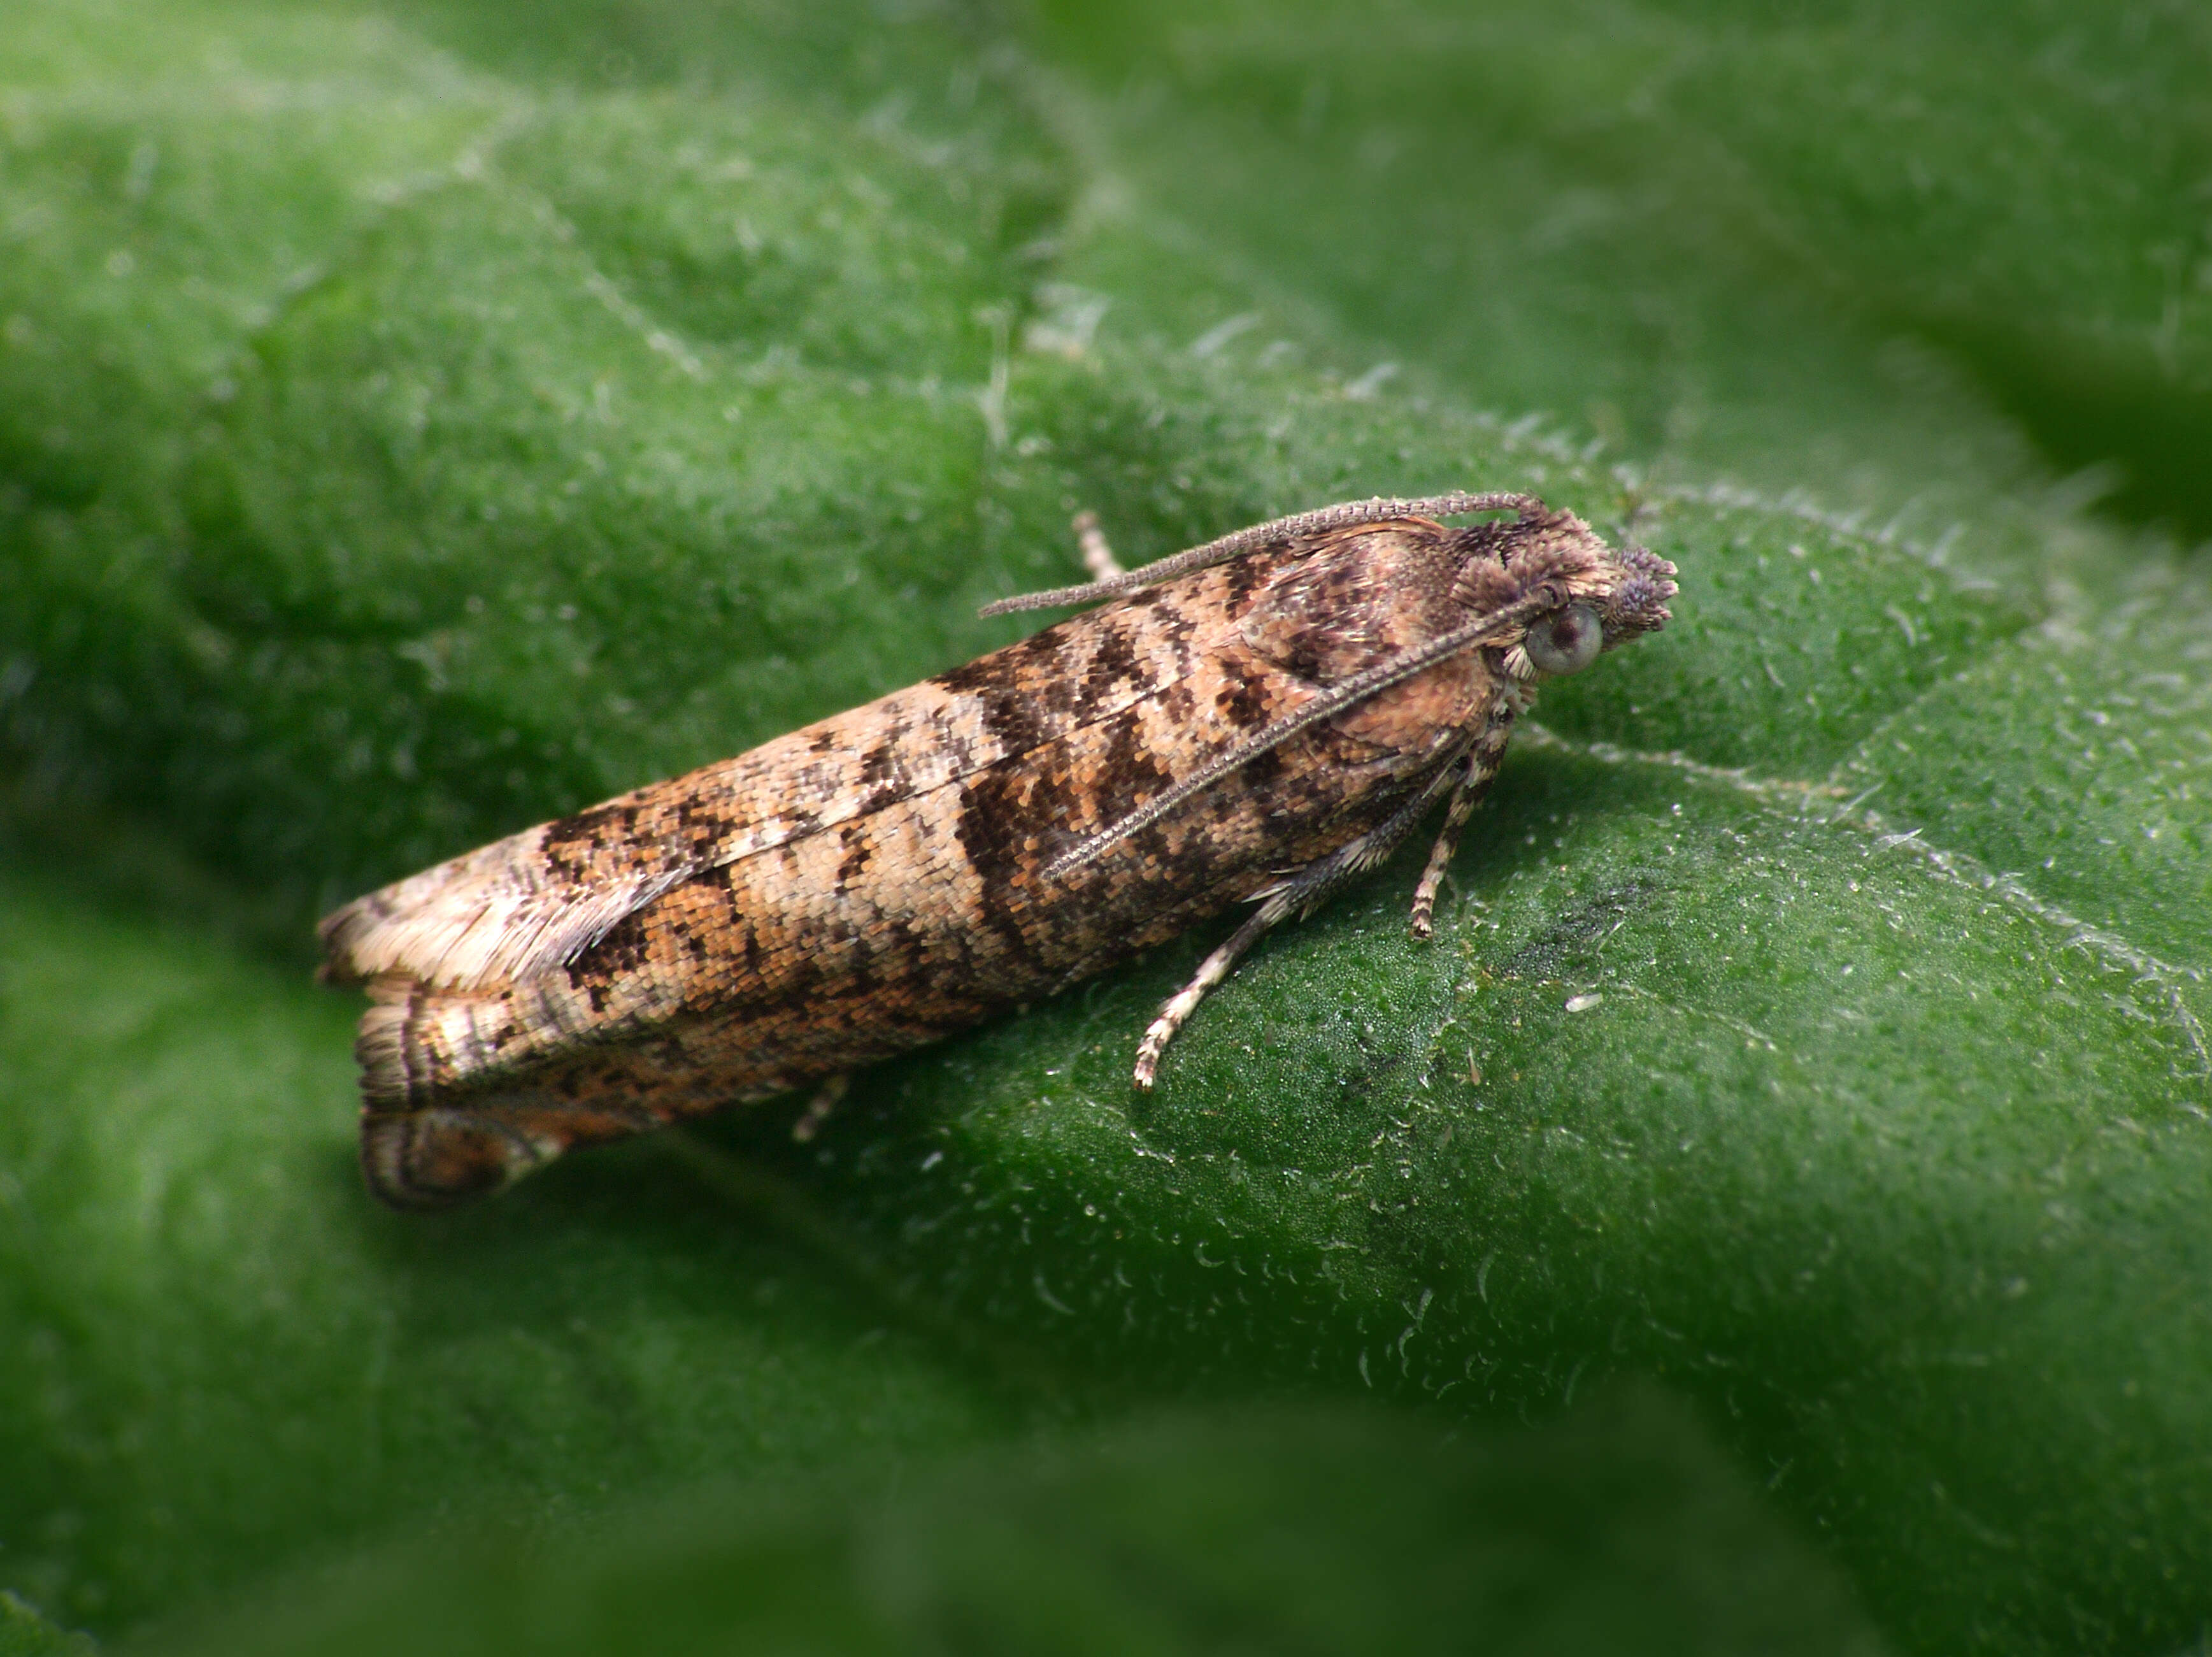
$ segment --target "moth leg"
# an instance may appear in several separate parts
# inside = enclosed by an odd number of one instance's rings
[[[1085,570],[1095,581],[1104,581],[1125,573],[1123,568],[1114,553],[1095,513],[1087,509],[1075,514],[1072,526],[1077,536]]]
[[[1414,936],[1425,939],[1431,935],[1435,899],[1454,856],[1462,829],[1474,808],[1486,792],[1496,767],[1484,768],[1479,756],[1471,755],[1462,767],[1443,824],[1413,898],[1410,928]]]
[[[824,1079],[792,1127],[792,1136],[794,1142],[804,1144],[812,1142],[848,1090],[852,1079],[851,1071],[843,1071]]]
[[[1165,1002],[1139,1044],[1133,1076],[1134,1087],[1147,1091],[1152,1087],[1159,1058],[1169,1043],[1211,990],[1227,978],[1242,956],[1262,936],[1287,917],[1309,915],[1338,886],[1386,860],[1425,814],[1443,787],[1462,771],[1455,761],[1442,767],[1432,782],[1413,796],[1385,822],[1288,876],[1262,893],[1261,905],[1231,937],[1206,958],[1189,983]]]
[[[1174,1036],[1211,990],[1229,977],[1240,957],[1291,911],[1279,893],[1265,901],[1228,941],[1209,954],[1190,982],[1164,1003],[1139,1044],[1133,1074],[1133,1086],[1147,1092],[1153,1087],[1159,1057]]]

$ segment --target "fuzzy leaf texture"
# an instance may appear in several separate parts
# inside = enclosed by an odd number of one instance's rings
[[[2187,546],[2212,529],[2208,25],[2189,7],[1869,3],[1836,15],[1741,0],[898,8],[770,0],[17,0],[0,21],[0,1649],[1453,1649],[2163,1653],[2194,1646],[2212,1620],[2212,569]],[[1143,1025],[1223,930],[1203,931],[1024,1014],[868,1074],[811,1147],[781,1107],[573,1160],[493,1204],[425,1220],[376,1209],[352,1168],[351,1000],[307,981],[317,913],[429,862],[883,693],[1019,635],[979,603],[1078,577],[1069,515],[1095,509],[1131,564],[1283,510],[1445,487],[1533,489],[1681,567],[1674,625],[1547,693],[1456,861],[1432,941],[1406,935],[1412,856],[1263,947],[1171,1047],[1152,1098],[1126,1082]]]

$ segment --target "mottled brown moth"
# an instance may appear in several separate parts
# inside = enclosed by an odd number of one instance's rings
[[[1674,566],[1640,548],[1612,549],[1574,515],[1514,493],[1345,503],[1249,528],[1139,570],[1118,572],[1094,523],[1079,525],[1095,582],[995,603],[985,612],[1097,605],[1014,645],[728,759],[512,836],[356,900],[321,923],[328,978],[366,984],[373,1003],[361,1022],[362,1163],[372,1190],[400,1208],[435,1208],[501,1187],[565,1152],[825,1081],[1060,989],[1240,903],[1258,905],[1161,1011],[1136,1050],[1134,1085],[1146,1089],[1175,1031],[1263,933],[1386,857],[1439,801],[1444,821],[1413,899],[1413,930],[1425,936],[1454,845],[1538,679],[1569,673],[1668,621]],[[1449,528],[1439,517],[1504,512],[1513,516]]]

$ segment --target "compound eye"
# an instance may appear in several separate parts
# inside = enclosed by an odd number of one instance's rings
[[[1596,658],[1603,645],[1602,626],[1595,610],[1589,605],[1577,602],[1536,622],[1527,632],[1525,646],[1529,660],[1540,672],[1556,676],[1577,673]]]

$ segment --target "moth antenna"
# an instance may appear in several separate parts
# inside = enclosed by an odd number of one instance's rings
[[[1519,600],[1434,639],[1407,654],[1356,673],[1314,698],[1297,710],[1274,722],[1157,797],[1092,835],[1044,867],[1043,878],[1055,880],[1087,864],[1121,841],[1164,817],[1188,800],[1300,732],[1494,636],[1512,631],[1559,603],[1558,594],[1540,588]]]
[[[1547,510],[1540,498],[1515,492],[1455,493],[1407,499],[1380,497],[1335,505],[1251,527],[1149,564],[1085,584],[1009,597],[988,603],[978,612],[981,617],[1088,604],[1123,594],[1218,563],[1270,542],[1318,533],[1353,525],[1410,516],[1439,516],[1512,509],[1525,518]]]

